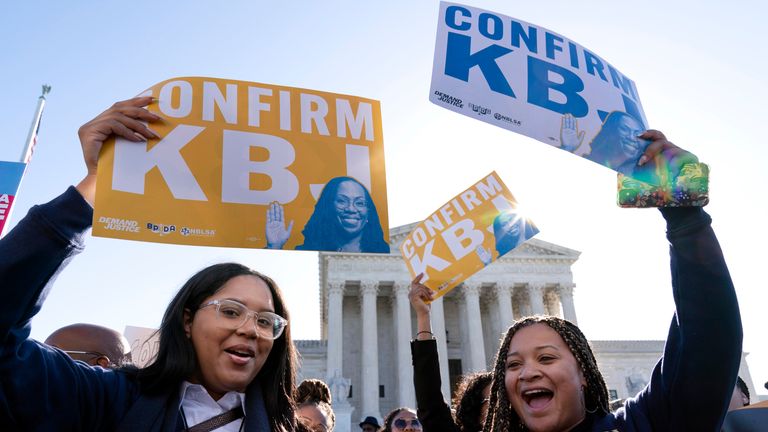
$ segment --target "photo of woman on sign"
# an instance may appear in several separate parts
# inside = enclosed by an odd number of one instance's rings
[[[336,177],[329,181],[323,189],[315,206],[313,213],[303,229],[304,243],[296,246],[296,250],[303,250],[386,253],[390,251],[388,243],[384,241],[383,232],[376,207],[366,187],[352,177]],[[266,233],[267,249],[282,249],[290,236],[293,225],[292,220],[286,228],[283,207],[276,201],[269,206],[267,213]]]
[[[498,253],[498,258],[509,252],[539,232],[538,228],[531,222],[527,220],[517,213],[513,211],[503,211],[498,214],[493,222],[493,228],[495,240],[495,247]]]
[[[591,152],[586,156],[591,160],[628,175],[632,173],[648,142],[639,138],[638,135],[642,134],[645,130],[641,122],[624,112],[615,111],[608,114],[600,130],[591,142]]]
[[[638,167],[638,162],[649,142],[638,137],[646,130],[644,126],[640,120],[626,112],[614,111],[607,114],[599,130],[590,143],[590,149],[583,156],[588,159],[635,179],[656,184],[658,181],[655,163],[649,163]],[[584,132],[578,130],[578,121],[571,114],[567,114],[562,117],[561,130],[561,144],[563,149],[573,152],[579,148],[584,138]]]

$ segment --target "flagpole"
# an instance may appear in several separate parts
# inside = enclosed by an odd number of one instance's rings
[[[51,85],[42,85],[42,93],[39,97],[36,112],[29,130],[24,150],[21,155],[20,162],[25,163],[29,163],[33,153],[42,114],[46,100],[45,95],[49,93],[51,89]]]
[[[18,194],[26,169],[31,159],[35,144],[37,140],[37,134],[40,126],[41,118],[46,99],[44,96],[50,92],[51,86],[47,85],[43,85],[41,94],[38,100],[37,108],[29,131],[25,146],[20,158],[20,162],[3,162],[7,165],[0,174],[5,184],[5,189],[0,192],[0,237],[3,237],[9,227],[8,221],[11,217],[14,206],[15,199]]]

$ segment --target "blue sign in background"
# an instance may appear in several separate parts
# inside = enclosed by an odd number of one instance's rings
[[[0,194],[4,194],[15,195],[18,190],[25,168],[26,164],[18,162],[14,162],[0,161]]]

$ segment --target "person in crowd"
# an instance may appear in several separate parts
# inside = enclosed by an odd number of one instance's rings
[[[490,392],[492,376],[489,372],[475,372],[463,376],[459,382],[454,396],[452,402],[455,412],[455,421],[456,425],[460,431],[475,432],[481,430],[486,418]],[[418,413],[421,414],[421,408]]]
[[[307,250],[357,252],[386,253],[390,251],[389,245],[384,239],[384,234],[375,204],[365,186],[352,177],[337,177],[330,180],[323,189],[317,202],[313,213],[303,229],[304,243],[296,247],[297,250]],[[286,228],[283,207],[278,203],[273,201],[268,208],[266,227],[267,249],[282,249],[290,236],[293,225],[292,220]]]
[[[384,424],[380,432],[422,432],[422,426],[418,418],[416,413],[413,409],[406,407],[400,407],[394,409],[388,413],[384,420]]]
[[[750,395],[749,390],[745,382],[738,376],[727,415],[723,424],[722,432],[761,432],[765,431],[768,424],[768,401],[764,401],[753,404],[750,404]]]
[[[417,401],[418,417],[423,426],[425,432],[475,432],[482,429],[487,413],[492,376],[489,372],[478,372],[465,375],[460,381],[453,399],[455,419],[441,392],[441,381],[436,342],[431,332],[430,306],[423,300],[431,295],[424,291],[432,291],[418,283],[418,277],[409,293],[409,299],[416,314],[418,332],[416,338],[411,343],[414,371],[414,384]]]
[[[659,209],[666,222],[670,251],[673,293],[676,307],[662,358],[657,364],[646,387],[614,413],[609,410],[608,391],[586,338],[577,326],[560,318],[548,316],[528,317],[513,323],[502,340],[492,368],[493,378],[487,417],[483,428],[485,432],[532,431],[604,431],[719,430],[726,413],[741,359],[742,333],[740,314],[733,284],[719,245],[711,227],[711,218],[699,207]],[[436,347],[429,324],[417,310],[428,308],[433,292],[421,283],[421,274],[413,280],[410,297],[417,312],[417,339],[411,344],[415,368],[414,375],[421,374],[424,368],[419,366],[428,357],[436,358]],[[638,164],[660,155],[670,166],[696,161],[695,157],[669,142],[661,132],[650,130],[639,137],[651,141]],[[417,402],[421,404],[434,388],[420,387],[415,377]]]
[[[87,170],[86,178],[49,203],[33,207],[25,218],[0,241],[0,248],[16,252],[0,256],[0,290],[3,296],[0,312],[0,421],[4,430],[46,431],[80,430],[85,431],[176,431],[212,423],[223,424],[217,431],[254,431],[293,430],[296,425],[293,400],[296,358],[290,332],[289,315],[280,290],[272,279],[240,264],[230,263],[216,264],[200,270],[183,285],[167,307],[159,329],[159,348],[156,360],[144,368],[104,369],[73,360],[61,351],[30,339],[31,320],[39,310],[54,278],[72,258],[83,249],[85,234],[91,224],[95,192],[98,155],[104,141],[113,136],[136,142],[158,137],[146,124],[162,120],[145,108],[153,99],[149,97],[138,97],[117,103],[80,128],[79,135]]]
[[[59,328],[46,338],[44,343],[59,349],[74,359],[83,361],[92,366],[100,366],[104,368],[113,367],[120,367],[131,362],[131,348],[127,339],[120,333],[109,328],[92,324],[78,323]]]
[[[335,426],[335,415],[332,408],[332,398],[330,390],[326,384],[322,381],[317,379],[306,379],[301,382],[297,388],[295,396],[295,402],[297,406],[296,414],[299,421],[305,425],[311,432],[326,432],[333,431]]]
[[[378,422],[378,418],[371,416],[366,416],[359,424],[361,432],[378,432],[381,427]]]
[[[728,411],[730,411],[746,406],[750,404],[750,393],[748,387],[741,377],[737,377],[736,385],[733,390],[731,399],[729,404]]]

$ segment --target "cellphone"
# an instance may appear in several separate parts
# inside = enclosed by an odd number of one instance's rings
[[[668,179],[657,186],[637,180],[619,173],[617,179],[617,204],[624,208],[679,207],[706,206],[709,201],[709,167],[703,163],[691,163],[683,165],[678,176],[673,179]]]

